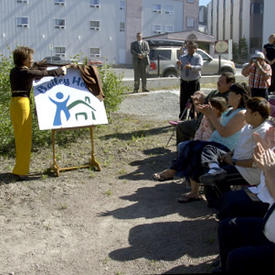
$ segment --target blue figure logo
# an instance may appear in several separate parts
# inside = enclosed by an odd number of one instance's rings
[[[55,105],[56,103],[56,111],[54,119],[54,123],[53,124],[54,126],[58,126],[62,125],[61,120],[61,112],[63,111],[66,117],[67,120],[67,122],[70,117],[70,114],[68,110],[67,104],[70,97],[69,95],[64,101],[57,101],[53,100],[50,96],[49,98]],[[57,92],[56,94],[56,98],[60,100],[63,99],[64,96],[62,92]]]

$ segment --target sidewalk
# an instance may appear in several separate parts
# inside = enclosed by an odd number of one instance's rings
[[[150,90],[154,90],[169,89],[178,88],[180,85],[180,79],[175,77],[161,77],[157,78],[147,78],[147,88]],[[202,76],[200,80],[201,85],[202,84],[213,83],[217,83],[219,76],[220,75],[216,75],[212,76]],[[131,78],[123,78],[123,82],[125,86],[130,90],[128,91],[132,91],[134,84],[134,80]],[[247,78],[241,75],[236,75],[236,81],[239,82],[247,82]]]

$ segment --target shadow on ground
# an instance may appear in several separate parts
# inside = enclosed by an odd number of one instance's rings
[[[152,177],[153,173],[158,172],[169,167],[171,163],[171,159],[172,160],[176,158],[176,152],[172,152],[171,150],[167,148],[159,147],[160,148],[156,148],[148,150],[143,151],[144,154],[150,156],[147,158],[143,158],[140,160],[136,160],[129,163],[129,165],[136,167],[136,170],[128,174],[122,175],[118,178],[120,179],[135,180],[148,180],[152,179]]]
[[[158,261],[174,261],[186,255],[190,258],[198,258],[217,254],[217,247],[215,241],[215,229],[216,222],[212,219],[201,220],[184,221],[180,222],[165,222],[139,225],[134,227],[130,230],[128,239],[130,246],[128,247],[118,249],[109,253],[109,256],[113,259],[119,261],[129,261],[141,258],[145,258],[149,260]],[[204,229],[202,234],[201,232],[203,227]]]
[[[176,267],[163,273],[164,274],[188,274],[192,273],[196,274],[201,273],[212,273],[213,268],[214,270],[213,264],[213,260],[210,260],[198,265],[192,265],[192,264],[188,266],[183,265],[179,266]]]
[[[101,138],[104,140],[106,140],[116,138],[122,140],[131,140],[133,136],[134,137],[138,137],[153,136],[157,136],[167,132],[171,130],[171,126],[168,125],[168,126],[161,127],[148,129],[149,130],[141,130],[124,133],[116,133],[102,136]]]
[[[120,208],[113,210],[104,212],[99,214],[99,216],[112,216],[118,219],[133,219],[142,218],[151,219],[159,217],[163,217],[169,215],[177,213],[182,216],[188,218],[195,218],[204,217],[208,215],[212,215],[213,211],[207,208],[205,201],[197,201],[185,204],[178,203],[176,199],[178,198],[180,194],[187,192],[190,188],[184,183],[178,183],[174,181],[168,181],[170,182],[156,184],[155,186],[151,187],[146,187],[138,188],[134,194],[127,196],[120,197],[120,199],[126,200],[134,202],[134,203],[126,207]]]
[[[0,185],[4,184],[8,184],[15,183],[19,181],[30,181],[40,179],[42,175],[40,174],[31,175],[27,178],[23,180],[18,178],[17,176],[11,173],[1,173],[0,176]]]

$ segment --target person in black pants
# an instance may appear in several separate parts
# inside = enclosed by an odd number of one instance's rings
[[[198,129],[203,115],[200,112],[197,118],[196,118],[179,122],[177,126],[176,127],[176,136],[177,144],[178,144],[183,141],[193,139],[195,133],[197,129]],[[228,99],[229,89],[234,82],[235,84],[235,77],[233,73],[227,72],[223,72],[220,76],[217,82],[217,89],[210,92],[207,96],[205,100],[205,104],[207,104],[210,99],[214,97],[222,97],[226,98],[227,101]]]
[[[250,217],[241,217],[230,219],[225,219],[220,222],[218,229],[218,235],[221,267],[219,271],[231,273],[249,273],[249,272],[261,274],[265,274],[274,268],[275,247],[275,203],[273,205],[268,210],[264,218]],[[270,194],[273,199],[273,202],[275,202],[275,181],[274,183],[275,171],[275,156],[274,149],[275,133],[274,128],[265,136],[265,140],[258,136],[257,146],[254,152],[254,159],[258,167],[262,170],[265,177],[265,183]]]
[[[180,96],[180,111],[179,118],[181,118],[187,103],[191,96],[196,91],[200,90],[200,84],[199,80],[201,76],[201,69],[203,64],[203,60],[200,54],[196,53],[197,48],[197,44],[192,41],[188,41],[186,47],[187,53],[179,57],[179,61],[176,63],[181,71],[181,75]]]
[[[272,69],[271,85],[270,86],[268,89],[269,93],[274,92],[275,92],[275,34],[271,34],[269,37],[269,43],[264,45],[264,52],[266,59],[266,60],[270,65]]]

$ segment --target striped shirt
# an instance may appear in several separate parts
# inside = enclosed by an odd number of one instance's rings
[[[266,81],[265,76],[255,64],[252,64],[249,70],[249,87],[252,88],[264,89],[269,87],[271,84],[271,78],[272,72],[271,67],[269,64],[265,63],[262,65],[261,65],[265,73],[269,75],[269,77]]]

